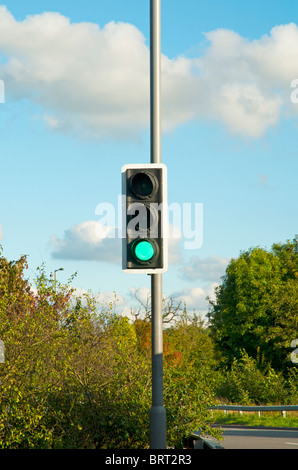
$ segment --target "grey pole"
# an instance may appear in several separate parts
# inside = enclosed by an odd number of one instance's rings
[[[162,313],[162,274],[151,274],[151,318],[152,346],[152,406],[150,410],[150,449],[166,449],[166,411],[163,405],[163,336]],[[150,37],[150,116],[151,138],[151,163],[161,163],[161,0],[150,0],[150,28],[151,32]]]
[[[150,9],[150,28],[151,32],[150,39],[150,106],[151,140],[151,163],[161,163],[161,0],[150,0],[151,4]]]
[[[57,281],[56,272],[61,271],[65,270],[63,269],[65,268],[58,268],[60,269],[56,269],[54,272],[54,289],[56,293],[56,285]]]

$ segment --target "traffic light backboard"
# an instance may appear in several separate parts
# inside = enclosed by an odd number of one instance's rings
[[[136,164],[134,165],[125,165],[122,169],[122,176],[123,212],[123,227],[124,231],[122,261],[123,259],[123,270],[132,273],[140,273],[155,274],[167,271],[167,232],[168,228],[167,221],[167,173],[165,164]]]

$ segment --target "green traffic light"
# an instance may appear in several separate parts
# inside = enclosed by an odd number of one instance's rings
[[[151,242],[146,240],[142,240],[134,244],[133,248],[135,257],[140,261],[145,262],[151,260],[155,253],[154,247],[153,246]]]

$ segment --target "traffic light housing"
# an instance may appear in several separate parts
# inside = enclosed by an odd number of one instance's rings
[[[167,171],[165,164],[136,164],[134,165],[125,165],[122,169],[123,218],[123,248],[122,252],[123,271],[131,273],[140,273],[153,274],[162,273],[167,270],[167,232],[168,228],[167,223]]]

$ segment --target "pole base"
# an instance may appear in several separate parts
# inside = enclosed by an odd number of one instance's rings
[[[150,410],[150,449],[166,449],[166,409],[162,406],[152,406]]]

